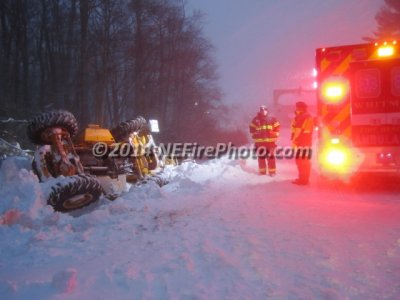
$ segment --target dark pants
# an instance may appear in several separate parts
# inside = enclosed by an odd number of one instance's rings
[[[311,170],[311,159],[306,157],[304,158],[296,158],[296,163],[298,170],[299,178],[298,178],[301,183],[308,184]]]
[[[259,173],[262,174],[266,174],[268,169],[269,175],[277,173],[276,172],[276,163],[274,153],[275,147],[267,147],[263,149],[260,149],[261,147],[257,149]]]

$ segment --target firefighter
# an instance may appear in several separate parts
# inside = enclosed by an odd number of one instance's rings
[[[307,185],[309,182],[310,173],[311,169],[311,156],[299,155],[301,150],[307,149],[307,151],[311,151],[312,141],[312,134],[314,125],[314,121],[311,115],[307,111],[307,104],[302,101],[297,101],[295,108],[295,117],[292,122],[291,130],[292,130],[291,136],[292,144],[296,154],[295,159],[298,171],[298,178],[291,183],[301,185]]]
[[[254,141],[258,161],[259,173],[266,176],[268,168],[268,173],[271,177],[276,175],[276,165],[274,153],[276,147],[276,143],[279,135],[280,123],[273,117],[268,115],[268,110],[266,106],[262,105],[259,111],[252,121],[249,127],[250,133]]]

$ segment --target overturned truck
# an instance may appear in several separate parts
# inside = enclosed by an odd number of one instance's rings
[[[48,182],[52,186],[47,202],[57,211],[66,212],[81,208],[97,201],[103,193],[110,200],[117,198],[126,188],[126,182],[138,183],[150,180],[156,181],[160,186],[166,183],[165,179],[160,175],[163,165],[156,153],[157,148],[146,120],[141,117],[123,122],[111,130],[92,124],[85,128],[82,134],[78,135],[78,123],[73,114],[64,110],[55,110],[36,115],[30,121],[27,128],[27,134],[31,142],[38,146],[35,152],[32,167],[41,182]]]

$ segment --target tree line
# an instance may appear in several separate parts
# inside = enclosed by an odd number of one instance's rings
[[[43,110],[63,108],[71,111],[77,118],[81,127],[93,122],[106,127],[112,127],[123,121],[135,118],[139,115],[159,120],[163,136],[168,139],[192,137],[195,131],[200,135],[215,128],[215,119],[211,110],[220,105],[221,93],[217,85],[216,65],[213,58],[212,45],[204,36],[202,30],[202,15],[199,11],[188,14],[183,0],[1,0],[0,5],[0,117],[5,118],[25,119]]]
[[[10,119],[25,120],[34,114],[49,109],[65,109],[71,111],[77,118],[82,129],[89,123],[96,123],[109,128],[115,126],[120,122],[142,116],[159,120],[163,139],[167,141],[221,141],[225,140],[242,142],[246,140],[245,134],[236,129],[221,134],[217,120],[229,116],[229,108],[220,104],[221,93],[218,87],[216,67],[213,57],[213,47],[202,32],[202,15],[199,11],[188,14],[183,0],[1,0],[0,8],[0,120]],[[369,41],[380,39],[400,37],[400,5],[398,0],[385,0],[383,6],[376,15],[377,29],[373,37],[363,38]],[[23,122],[7,122],[8,127],[23,127]]]

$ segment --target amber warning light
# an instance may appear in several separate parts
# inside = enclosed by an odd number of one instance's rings
[[[344,100],[348,93],[349,89],[349,85],[347,81],[338,79],[329,79],[322,83],[321,90],[321,96],[324,100],[324,101],[328,103],[333,104],[339,103]]]
[[[389,57],[394,55],[394,47],[392,46],[382,46],[378,48],[378,56],[381,57]]]

